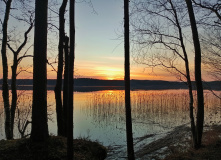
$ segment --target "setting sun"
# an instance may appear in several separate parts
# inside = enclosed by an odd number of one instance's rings
[[[122,80],[124,76],[124,72],[123,68],[119,68],[115,67],[112,68],[108,66],[107,67],[105,66],[96,66],[98,67],[94,67],[93,71],[94,70],[93,74],[92,72],[89,73],[88,71],[84,71],[88,74],[86,75],[91,75],[91,73],[92,73],[94,77],[99,79],[114,80],[120,80],[120,79]]]
[[[114,80],[114,78],[112,77],[107,77],[107,80]]]

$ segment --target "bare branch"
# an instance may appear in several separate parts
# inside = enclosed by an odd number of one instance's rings
[[[57,72],[57,71],[52,64],[54,63],[50,63],[47,59],[47,64],[51,66],[53,70],[51,70],[56,72]]]
[[[23,58],[25,58],[29,57],[33,58],[33,55],[24,55],[18,58],[18,65],[20,63]]]
[[[18,55],[22,49],[23,49],[26,44],[28,39],[28,35],[32,29],[33,27],[33,22],[32,17],[31,15],[29,21],[30,19],[30,25],[26,32],[24,34],[24,40],[22,44],[18,47],[17,51],[16,51],[11,47],[9,43],[7,43],[8,48],[14,53],[12,54],[14,54]],[[18,60],[19,62],[22,58],[19,60]]]
[[[33,74],[33,73],[28,71],[29,68],[25,69],[21,69],[18,73],[17,71],[16,77],[17,76],[22,72],[27,72],[25,73]]]
[[[220,99],[221,101],[221,97],[216,94],[211,88],[209,84],[205,81],[204,82],[204,83],[209,91],[216,97]]]
[[[164,42],[162,39],[153,43],[161,43],[162,44],[167,48],[171,50],[177,54],[182,60],[185,60],[185,58],[174,48],[169,45],[167,44],[169,43]],[[169,44],[173,44],[175,43],[171,43]]]
[[[20,52],[26,44],[27,42],[28,37],[27,36],[29,32],[30,32],[33,27],[33,23],[31,18],[30,21],[31,24],[27,31],[24,33],[24,38],[25,38],[23,42],[20,46],[16,52],[17,52],[18,55]]]
[[[24,112],[26,113],[22,113],[26,116],[21,118],[23,118],[21,121],[20,114],[21,116],[20,111],[20,110],[21,109],[17,108],[18,122],[18,130],[21,135],[22,138],[24,138],[30,135],[28,134],[29,135],[24,135],[28,125],[31,123],[32,123],[32,122],[28,120],[29,114],[30,116],[31,108],[30,106],[27,110],[23,111]]]
[[[51,8],[52,7],[47,8],[52,12],[58,15],[59,15],[59,13]]]
[[[183,19],[186,17],[187,11],[183,6],[184,3],[180,1],[179,2],[175,2],[171,0],[155,0],[150,1],[138,1],[134,2],[134,9],[132,12],[132,16],[138,15],[134,18],[134,22],[132,24],[135,32],[133,37],[133,41],[137,48],[134,47],[133,50],[138,57],[134,60],[140,64],[144,64],[150,67],[160,66],[167,71],[172,74],[176,76],[176,78],[182,81],[190,82],[189,65],[184,39],[187,40],[188,37],[185,36],[182,27],[187,26],[188,22],[187,19]],[[182,61],[182,64],[185,64],[185,71],[182,72],[180,64],[177,64],[178,60],[179,57]],[[154,56],[154,60],[147,57],[151,54],[147,51],[151,51],[153,48],[154,52],[152,59]],[[155,50],[160,51],[157,54]],[[159,53],[166,52],[163,54]]]
[[[210,2],[205,3],[203,4],[200,0],[197,4],[196,0],[192,0],[194,4],[201,7],[202,8],[207,9],[211,11],[216,14],[216,15],[219,19],[220,21],[221,19],[220,11],[221,7],[221,4],[217,3],[213,5],[211,4],[210,3]]]
[[[9,43],[7,43],[8,48],[14,53],[12,54],[16,54],[16,50],[15,52],[12,47],[11,47]]]
[[[48,25],[52,26],[48,28],[50,29],[47,30],[49,30],[53,27],[57,29],[58,30],[60,29],[55,25],[52,23],[48,23]]]
[[[80,3],[84,2],[88,4],[90,8],[91,6],[92,9],[92,13],[94,14],[98,14],[95,9],[93,4],[91,0],[81,0],[75,3]]]

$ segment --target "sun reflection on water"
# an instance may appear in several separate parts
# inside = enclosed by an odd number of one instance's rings
[[[114,143],[121,144],[125,144],[125,119],[124,96],[124,90],[105,90],[107,91],[85,92],[74,92],[74,138],[81,136],[85,137],[89,136],[93,140],[99,140],[105,145],[109,145]],[[140,137],[149,134],[158,134],[164,132],[182,124],[189,124],[189,105],[188,101],[189,99],[187,90],[160,90],[158,91],[131,91],[131,103],[134,137]],[[208,125],[221,123],[221,101],[217,98],[207,91],[205,91],[205,124]],[[56,135],[57,132],[54,91],[48,91],[47,95],[48,99],[48,109],[49,121],[48,119],[50,133]],[[18,109],[23,110],[23,116],[25,116],[32,103],[32,91],[24,91],[19,97]],[[0,139],[4,138],[4,124],[3,103],[1,99],[0,104]],[[29,114],[27,119],[31,120],[31,114]],[[19,137],[19,133],[15,133],[15,137]],[[27,131],[30,132],[30,125]],[[16,126],[18,122],[16,118]],[[219,90],[218,94],[221,94]],[[194,111],[196,112],[195,106]]]

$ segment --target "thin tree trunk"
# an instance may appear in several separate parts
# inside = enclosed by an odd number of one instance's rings
[[[189,103],[190,115],[189,113],[191,126],[192,140],[194,148],[197,146],[197,140],[195,130],[195,123],[193,111],[193,96],[192,85],[190,75],[189,64],[188,57],[186,51],[186,49],[184,45],[182,34],[181,28],[179,25],[178,29],[179,27],[180,38],[181,42],[181,46],[184,54],[184,59],[186,72],[186,76],[187,82],[189,93]]]
[[[74,63],[74,59],[75,41],[75,0],[70,0],[70,46],[69,63],[69,73],[68,78],[69,80],[68,85],[69,83],[68,94],[68,125],[67,142],[67,150],[68,160],[73,160],[74,157],[73,156],[73,119],[73,86],[74,80],[73,82]]]
[[[47,57],[47,16],[48,4],[48,0],[36,0],[35,3],[35,24],[34,43],[33,74],[33,96],[32,117],[32,124],[31,139],[36,142],[40,141],[44,141],[48,138],[49,134],[48,135],[47,110]]]
[[[6,52],[7,40],[8,32],[7,34],[8,23],[11,6],[11,4],[12,0],[8,0],[6,3],[6,6],[5,15],[2,27],[3,34],[2,41],[2,47],[1,51],[2,57],[3,77],[3,81],[2,88],[3,91],[2,94],[4,102],[5,120],[5,134],[7,139],[11,139],[13,138],[11,132],[11,125],[10,110],[9,97],[8,80],[8,65]]]
[[[191,125],[192,141],[193,147],[195,148],[197,147],[197,143],[196,130],[195,122],[194,118],[193,109],[193,100],[192,85],[190,80],[190,76],[187,77],[187,81],[189,92],[189,100],[190,98],[189,103],[190,115],[189,113]]]
[[[179,34],[179,38],[181,45],[181,47],[183,51],[184,57],[183,59],[185,63],[186,75],[187,82],[189,93],[189,102],[190,116],[191,128],[192,138],[193,146],[195,147],[197,143],[196,139],[195,126],[193,111],[193,98],[192,87],[190,75],[189,64],[188,56],[186,50],[184,43],[182,31],[182,29],[180,25],[179,20],[176,9],[175,8],[173,5],[173,3],[171,0],[169,1],[173,10],[176,23],[177,29],[178,27]]]
[[[17,75],[17,68],[18,64],[17,57],[17,53],[14,53],[14,60],[12,68],[11,66],[12,70],[12,77],[11,84],[12,96],[11,111],[11,133],[13,138],[14,121],[15,116],[15,112],[17,104],[17,92],[16,83],[17,77],[16,79]]]
[[[125,100],[126,118],[126,126],[127,144],[127,150],[128,158],[129,160],[133,160],[135,159],[134,155],[133,140],[132,126],[131,109],[130,90],[130,51],[129,32],[129,0],[124,0],[124,23],[125,31],[124,35],[125,39],[125,78]]]
[[[188,9],[191,26],[192,32],[193,41],[195,50],[195,77],[197,92],[197,122],[196,126],[197,140],[197,144],[196,148],[197,148],[201,147],[203,130],[204,118],[204,102],[203,89],[201,75],[201,50],[200,45],[197,28],[196,24],[195,17],[192,5],[192,1],[190,0],[186,0],[187,7]]]
[[[13,54],[13,65],[11,67],[12,71],[11,86],[12,95],[11,106],[11,135],[13,138],[14,123],[16,107],[17,107],[17,89],[16,85],[17,77],[17,68],[19,63],[25,56],[18,58],[18,56],[21,50],[23,49],[27,42],[28,38],[28,34],[31,30],[33,26],[33,22],[30,20],[31,23],[29,28],[28,29],[24,34],[24,40],[22,44],[18,47],[17,51],[14,51],[9,44],[10,43],[7,43],[8,47],[11,51]]]
[[[67,4],[67,0],[63,0],[63,2],[59,10],[59,44],[58,49],[59,47],[58,60],[58,64],[57,79],[56,83],[55,90],[56,108],[57,119],[58,135],[64,135],[63,121],[62,106],[62,99],[61,94],[62,86],[62,82],[63,64],[63,52],[64,48],[65,32],[65,18],[64,20],[65,9]]]
[[[67,117],[68,99],[68,72],[69,68],[68,70],[69,60],[69,37],[66,36],[65,39],[65,66],[64,75],[63,90],[63,119],[64,117],[63,122],[64,122],[63,126],[64,130],[64,134],[67,138],[67,127],[68,129],[67,124],[68,124]]]
[[[187,82],[189,93],[189,105],[190,115],[189,113],[190,119],[191,129],[192,137],[192,141],[194,148],[195,148],[197,144],[197,140],[195,130],[195,123],[193,111],[193,96],[192,85],[190,76],[189,63],[188,58],[184,44],[182,35],[181,38],[181,45],[183,50],[184,56],[185,65],[186,71],[186,76]],[[181,31],[181,26],[180,29]]]

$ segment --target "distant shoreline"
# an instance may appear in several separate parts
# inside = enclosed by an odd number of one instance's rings
[[[80,78],[78,79],[74,79],[74,91],[81,92],[97,91],[108,90],[124,90],[124,81],[122,80],[104,80],[94,79],[84,78]],[[131,90],[157,90],[178,89],[188,89],[188,86],[183,82],[166,81],[154,80],[131,80]],[[18,79],[17,82],[17,89],[20,90],[32,90],[33,86],[32,87],[33,81],[32,79]],[[218,91],[221,91],[221,81],[213,81],[209,82],[203,82],[204,88],[206,90],[210,89]],[[56,84],[56,80],[52,79],[48,79],[47,84],[47,89],[50,90],[54,90],[54,88]],[[2,90],[2,79],[0,79],[0,90]],[[195,82],[192,82],[193,86],[193,89],[195,89]],[[9,80],[9,88],[10,86],[11,80]]]

